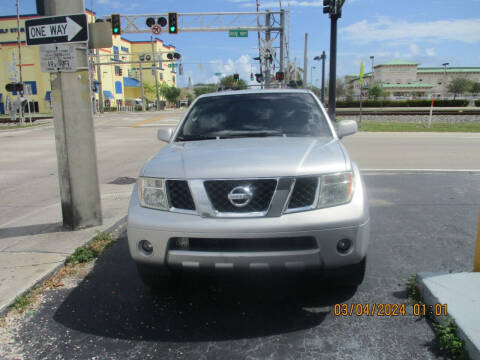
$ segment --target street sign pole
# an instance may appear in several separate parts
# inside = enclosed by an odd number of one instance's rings
[[[96,151],[91,100],[89,93],[89,79],[87,57],[87,43],[69,45],[71,52],[76,52],[77,64],[80,68],[75,72],[51,72],[52,95],[54,107],[54,125],[58,167],[58,173],[62,211],[64,225],[73,229],[77,229],[101,224],[102,220],[98,174],[96,158]],[[49,16],[78,13],[85,14],[84,0],[43,0],[45,15]],[[75,40],[75,36],[68,35],[62,27],[63,40]],[[47,37],[52,40],[56,37]],[[53,35],[50,31],[47,35]]]

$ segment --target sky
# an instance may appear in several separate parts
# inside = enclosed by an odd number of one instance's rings
[[[480,66],[480,0],[346,0],[338,26],[337,75],[358,74],[361,60],[365,62],[365,72],[372,70],[370,56],[374,56],[374,65],[394,59],[414,61],[424,66],[439,66],[447,61],[452,66]],[[165,43],[174,45],[182,56],[184,75],[179,77],[178,86],[186,86],[189,76],[194,83],[218,81],[217,72],[227,75],[235,72],[248,81],[251,72],[258,72],[258,65],[252,58],[258,55],[257,33],[250,32],[248,38],[229,38],[228,33],[210,32],[193,33],[180,33],[176,35],[163,34],[159,36]],[[304,37],[308,32],[308,71],[313,70],[307,80],[318,86],[321,80],[321,64],[312,59],[324,50],[327,54],[326,70],[328,74],[330,19],[322,11],[323,0],[260,0],[261,9],[279,10],[280,2],[286,10],[290,4],[289,38],[290,58],[303,67]],[[141,0],[85,0],[86,8],[92,8],[100,16],[116,13],[125,14],[154,14],[170,12],[188,13],[201,12],[256,11],[256,0]],[[15,0],[0,0],[0,15],[15,14]],[[35,0],[20,0],[20,13],[35,13]],[[149,34],[124,34],[126,38],[133,40],[150,39]]]

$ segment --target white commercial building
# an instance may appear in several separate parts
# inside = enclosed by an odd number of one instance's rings
[[[466,78],[472,81],[480,82],[480,67],[418,67],[418,63],[402,61],[403,60],[392,60],[392,61],[374,66],[373,71],[364,75],[363,89],[365,95],[365,89],[372,84],[379,84],[391,99],[422,97],[420,98],[441,98],[453,95],[448,93],[448,86],[455,78]],[[353,88],[355,97],[360,96],[360,81],[358,75],[346,76],[346,83],[347,87]]]

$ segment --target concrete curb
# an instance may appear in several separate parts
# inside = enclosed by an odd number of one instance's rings
[[[469,358],[473,360],[480,360],[480,344],[473,337],[472,330],[468,323],[475,320],[475,315],[478,317],[480,314],[476,314],[474,309],[470,309],[462,303],[463,298],[461,292],[452,292],[452,289],[440,279],[438,283],[442,282],[438,287],[433,284],[433,278],[442,279],[449,278],[460,274],[422,272],[417,274],[416,280],[421,294],[426,305],[435,306],[435,304],[448,304],[448,317],[454,320],[458,327],[457,334],[465,343],[465,349],[467,350]],[[459,302],[451,301],[452,297]],[[450,296],[445,296],[446,293]]]
[[[65,264],[65,259],[70,255],[66,255],[64,261],[61,262],[53,266],[51,270],[50,270],[40,278],[34,281],[25,289],[18,293],[12,301],[8,303],[2,308],[0,310],[0,317],[2,317],[8,313],[11,309],[11,307],[17,297],[27,294],[29,292],[39,284],[43,283],[45,281],[62,268]],[[127,216],[125,215],[119,219],[115,221],[112,225],[108,225],[102,232],[111,232],[118,228],[126,223]],[[84,242],[82,246],[92,242],[95,236],[90,236],[87,241]]]

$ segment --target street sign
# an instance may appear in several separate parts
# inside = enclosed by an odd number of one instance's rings
[[[178,66],[178,63],[168,63],[168,67],[173,67],[171,68],[176,67]]]
[[[223,74],[219,72],[217,72],[213,74],[216,76],[220,76]]]
[[[152,28],[152,33],[155,34],[160,34],[161,32],[161,27],[158,25],[153,25]]]
[[[26,35],[26,39],[27,45],[36,45],[60,43],[65,43],[84,42],[88,41],[88,30],[86,14],[78,14],[74,15],[68,15],[49,17],[44,17],[28,20],[25,21]]]
[[[236,29],[230,29],[229,32],[229,37],[248,37],[248,30]]]
[[[77,62],[76,51],[72,51],[71,47],[67,45],[44,45],[40,47],[40,56],[41,72],[75,72],[77,69]]]

